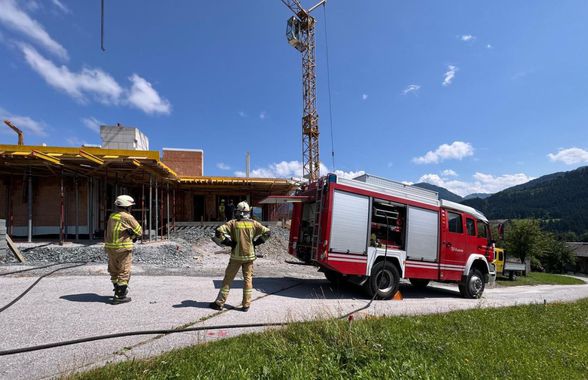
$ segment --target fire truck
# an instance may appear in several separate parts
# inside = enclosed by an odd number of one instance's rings
[[[487,218],[480,212],[470,207],[441,199],[436,192],[366,174],[354,179],[346,179],[334,174],[330,174],[314,182],[303,185],[294,197],[268,197],[263,203],[293,202],[293,206],[289,245],[289,253],[302,261],[318,266],[328,280],[334,282],[344,280],[362,285],[371,297],[389,299],[397,292],[401,278],[409,280],[414,287],[426,287],[430,281],[457,283],[462,296],[466,298],[480,298],[494,269],[491,263],[494,258],[494,247]]]

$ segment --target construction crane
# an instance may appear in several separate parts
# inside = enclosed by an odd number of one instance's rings
[[[326,0],[322,0],[312,7],[307,10],[303,8],[299,0],[281,0],[295,15],[288,19],[286,36],[289,44],[302,53],[303,99],[302,138],[303,160],[303,177],[312,182],[318,179],[320,171],[319,144],[319,136],[318,115],[316,107],[316,80],[315,69],[316,65],[315,50],[315,30],[316,20],[309,14],[316,8],[326,3]]]
[[[4,120],[4,123],[14,131],[17,133],[18,137],[18,145],[24,145],[24,136],[22,130],[21,130],[14,125],[10,120]]]

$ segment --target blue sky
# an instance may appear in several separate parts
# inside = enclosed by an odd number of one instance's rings
[[[321,156],[325,171],[335,170],[349,176],[363,171],[400,181],[434,183],[462,195],[474,192],[494,192],[555,171],[571,170],[588,163],[588,2],[582,0],[554,2],[549,0],[493,1],[363,1],[329,0],[326,10],[314,10],[317,21],[317,85]],[[0,0],[0,117],[9,118],[25,131],[25,143],[67,146],[101,142],[96,125],[119,123],[140,128],[150,138],[150,148],[199,148],[205,151],[205,175],[243,175],[246,151],[250,151],[253,175],[287,177],[301,175],[301,56],[285,40],[286,19],[292,14],[279,0],[249,1],[173,1],[106,1],[106,52],[100,51],[100,1],[48,0]],[[335,158],[335,168],[332,163],[327,78],[325,20],[327,25]],[[16,136],[6,127],[0,133],[1,143],[16,143]],[[307,8],[315,3],[302,1]]]

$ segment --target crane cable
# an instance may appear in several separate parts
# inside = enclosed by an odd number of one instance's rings
[[[329,98],[328,96],[329,102],[329,116],[330,126],[331,148],[331,155],[332,159],[333,171],[335,170],[335,157],[334,142],[333,131],[332,108],[331,92],[330,75],[329,53],[328,42],[327,24],[326,7],[326,3],[323,3],[324,22],[325,40],[327,71],[327,83]]]

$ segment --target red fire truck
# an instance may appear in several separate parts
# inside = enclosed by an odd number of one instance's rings
[[[461,294],[467,298],[480,298],[490,275],[494,274],[492,263],[494,252],[488,221],[484,215],[471,207],[440,199],[436,192],[366,174],[351,180],[330,174],[304,186],[293,197],[270,197],[263,203],[276,202],[294,202],[289,245],[289,253],[305,262],[317,265],[329,281],[347,280],[364,286],[370,295],[383,299],[390,298],[396,293],[401,278],[408,279],[416,287],[426,287],[430,281],[457,283]]]

